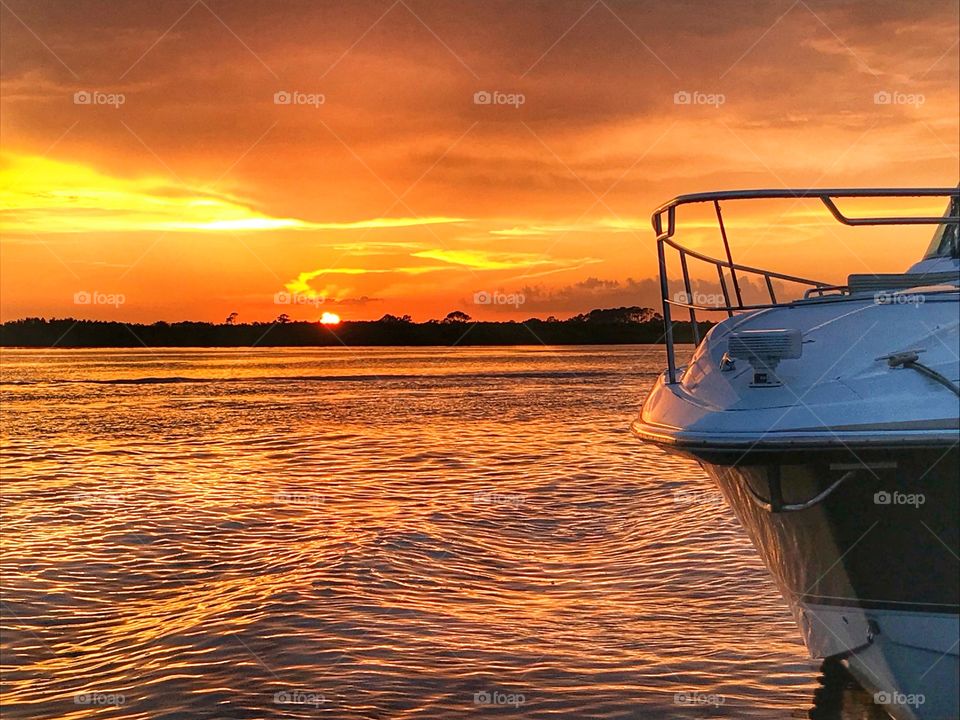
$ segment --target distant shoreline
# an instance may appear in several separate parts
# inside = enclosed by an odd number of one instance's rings
[[[530,319],[523,321],[486,322],[469,320],[435,320],[419,323],[388,316],[376,321],[344,321],[332,327],[315,322],[287,321],[247,323],[159,322],[150,324],[92,320],[27,318],[0,324],[0,348],[78,348],[297,347],[408,347],[664,344],[662,317],[647,308],[619,308],[611,310],[597,310],[565,320]],[[679,343],[692,342],[691,323],[676,322],[673,339]],[[701,337],[712,324],[699,322]]]

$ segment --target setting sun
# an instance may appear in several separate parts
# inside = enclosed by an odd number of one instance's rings
[[[340,316],[334,313],[328,312],[324,312],[321,317],[320,322],[321,324],[330,325],[334,325],[339,324],[341,320]]]

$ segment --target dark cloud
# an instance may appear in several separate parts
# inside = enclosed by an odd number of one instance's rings
[[[541,286],[525,286],[519,292],[525,298],[521,309],[534,315],[545,313],[561,315],[587,312],[592,309],[631,306],[635,305],[656,308],[660,306],[658,281],[654,278],[636,280],[630,277],[623,281],[589,277],[581,281],[557,288]]]
[[[561,287],[527,286],[513,293],[524,299],[519,309],[532,315],[554,314],[561,316],[585,313],[595,309],[637,306],[661,310],[661,292],[658,278],[650,278],[617,280],[589,277],[581,281]],[[692,303],[710,306],[720,306],[726,303],[719,281],[696,279],[691,282]],[[763,282],[742,274],[738,279],[743,301],[748,304],[769,302],[769,298]],[[773,286],[779,300],[802,295],[802,287],[777,282]],[[682,302],[684,291],[681,279],[677,278],[670,281],[671,299]],[[500,305],[489,305],[492,311],[511,312],[516,308],[505,302]],[[727,277],[727,291],[733,303],[735,299],[732,281]],[[686,316],[686,310],[676,309],[677,317]]]
[[[324,304],[327,305],[332,305],[362,307],[373,304],[386,302],[384,298],[361,296],[361,297],[337,299],[327,299]]]

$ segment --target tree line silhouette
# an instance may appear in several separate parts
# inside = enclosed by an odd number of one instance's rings
[[[332,326],[280,317],[274,322],[237,323],[234,313],[223,323],[193,322],[158,322],[147,324],[92,320],[28,318],[0,323],[0,347],[138,347],[361,346],[399,346],[624,344],[663,343],[662,316],[649,308],[626,307],[594,310],[565,320],[532,318],[524,321],[475,321],[463,311],[450,312],[445,318],[418,323],[405,316],[386,315],[375,321],[345,321]],[[678,322],[673,329],[676,342],[692,342],[691,324]],[[712,323],[703,322],[698,325],[702,336]]]

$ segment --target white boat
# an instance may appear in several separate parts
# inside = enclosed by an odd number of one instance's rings
[[[699,461],[740,520],[792,610],[812,657],[838,658],[896,720],[957,720],[958,709],[958,591],[958,508],[960,420],[960,193],[957,188],[915,189],[736,191],[683,195],[658,208],[653,215],[659,253],[668,366],[650,392],[632,429],[639,438]],[[720,204],[751,199],[819,200],[840,224],[859,226],[926,224],[937,228],[924,257],[902,274],[851,274],[844,285],[831,284],[733,263]],[[720,260],[685,248],[676,240],[678,207],[703,203],[714,205],[726,256]],[[838,207],[850,198],[877,198],[873,202],[914,202],[902,198],[944,198],[949,206],[945,216],[850,217]],[[704,262],[721,290],[720,305],[698,304],[689,267]],[[696,350],[684,367],[676,362],[677,313],[688,317]],[[726,315],[700,339],[698,322],[708,310]],[[801,287],[796,300],[783,300],[784,289]],[[679,271],[669,274],[667,257],[679,259]],[[753,302],[745,294],[764,288],[763,300]]]

